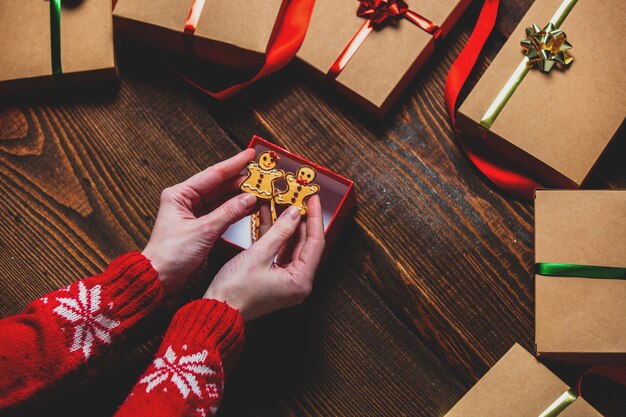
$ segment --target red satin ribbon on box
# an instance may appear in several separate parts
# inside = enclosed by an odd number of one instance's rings
[[[597,365],[589,368],[580,376],[577,389],[580,396],[582,396],[582,384],[585,376],[592,374],[598,375],[604,377],[622,385],[626,387],[626,366],[622,365]]]
[[[437,39],[441,36],[441,30],[436,24],[409,9],[407,4],[402,0],[358,0],[360,4],[357,11],[357,16],[367,19],[358,30],[345,49],[331,67],[327,75],[332,79],[337,77],[357,51],[371,32],[376,28],[388,23],[392,19],[403,17],[433,36]]]
[[[444,98],[451,121],[457,135],[459,144],[470,160],[485,176],[500,188],[516,197],[525,199],[532,200],[535,188],[545,188],[529,174],[522,169],[503,162],[499,156],[485,147],[482,143],[462,135],[456,127],[455,113],[458,96],[472,70],[476,63],[481,51],[495,24],[500,0],[485,0],[476,24],[465,47],[452,66],[447,77],[444,90]]]
[[[304,39],[313,9],[315,0],[283,0],[286,4],[284,12],[280,21],[276,22],[277,28],[276,32],[267,48],[265,61],[262,67],[246,81],[232,85],[220,91],[211,91],[200,85],[200,81],[191,79],[188,75],[178,72],[179,76],[188,83],[208,95],[219,100],[226,99],[249,85],[277,71],[285,66],[294,58]],[[185,27],[185,41],[186,47],[190,47],[200,14],[206,0],[194,0]]]

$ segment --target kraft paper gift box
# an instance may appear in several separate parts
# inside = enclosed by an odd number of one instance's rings
[[[0,4],[0,94],[10,94],[36,90],[62,85],[71,85],[97,81],[116,80],[117,75],[114,51],[111,11],[112,5],[111,0],[93,0],[75,1],[70,4],[57,0],[40,1],[26,0],[2,0]],[[50,4],[54,1],[58,1],[63,4],[60,9],[60,19],[56,21]]]
[[[573,47],[565,52],[574,59],[568,66],[556,64],[547,74],[532,66],[494,120],[493,105],[499,102],[498,95],[521,64],[525,51],[520,42],[526,38],[525,29],[535,24],[540,28],[544,28],[562,5],[564,0],[536,0],[469,95],[458,111],[457,126],[461,131],[493,150],[508,163],[524,168],[547,187],[576,188],[583,184],[613,138],[617,136],[626,114],[626,74],[624,70],[623,58],[626,53],[626,24],[626,2],[619,0],[589,0],[576,2],[560,27]]]
[[[209,0],[203,1],[179,0],[118,0],[113,12],[115,33],[123,38],[180,55],[189,53],[188,46],[191,39],[193,44],[193,55],[203,60],[237,68],[249,69],[263,65],[266,50],[284,8],[285,0],[233,0],[223,1]],[[200,12],[195,30],[191,36],[185,34],[185,27],[193,7]]]
[[[296,57],[318,76],[328,78],[339,92],[371,113],[382,118],[390,109],[420,69],[435,50],[437,42],[448,33],[472,0],[405,0],[410,10],[418,14],[438,26],[440,30],[433,35],[422,29],[403,16],[392,22],[372,31],[356,51],[345,67],[334,79],[328,76],[329,71],[366,20],[356,15],[360,3],[356,0],[316,0],[307,35]]]
[[[535,276],[535,292],[536,350],[538,357],[551,360],[590,364],[626,364],[626,279],[622,278],[607,278],[605,272],[596,268],[572,267],[583,271],[579,273],[569,273],[565,270],[548,271],[538,270]],[[535,200],[535,267],[544,269],[552,263],[599,267],[608,267],[613,275],[618,268],[626,268],[626,191],[537,190]],[[599,272],[603,277],[590,277]]]
[[[314,162],[292,153],[287,150],[257,136],[254,136],[248,146],[256,151],[257,156],[266,151],[274,151],[280,158],[277,168],[289,172],[295,173],[299,167],[306,165],[314,168],[317,173],[313,183],[319,185],[320,189],[318,193],[321,203],[324,223],[326,243],[323,258],[327,257],[347,221],[352,215],[356,206],[356,190],[354,182]],[[234,224],[222,235],[218,248],[224,255],[230,257],[252,245],[250,215]],[[278,189],[285,189],[286,187],[283,180],[279,180],[276,184]],[[280,206],[285,208],[289,206]]]
[[[517,343],[462,397],[462,398],[444,417],[548,417],[552,416],[567,417],[602,417],[599,413],[582,398],[573,393],[568,386]]]

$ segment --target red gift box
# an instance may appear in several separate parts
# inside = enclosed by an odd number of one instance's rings
[[[354,182],[317,164],[284,149],[257,136],[253,136],[248,148],[255,149],[257,155],[265,151],[275,151],[280,157],[278,168],[288,172],[296,172],[300,166],[305,165],[312,167],[318,172],[314,182],[320,186],[319,196],[321,201],[325,230],[326,244],[323,259],[327,256],[346,222],[351,216],[356,206],[356,191]],[[224,255],[231,257],[252,245],[249,216],[232,225],[222,236],[217,247]],[[280,180],[278,186],[283,187]]]

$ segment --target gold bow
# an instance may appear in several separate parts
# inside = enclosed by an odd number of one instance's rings
[[[549,72],[557,62],[565,67],[572,62],[573,58],[566,51],[570,50],[573,46],[566,40],[566,34],[560,29],[556,29],[553,23],[549,22],[542,30],[534,23],[532,27],[526,28],[526,34],[527,38],[521,41],[521,45],[526,51],[526,55],[531,65],[533,64],[541,71],[545,73]]]

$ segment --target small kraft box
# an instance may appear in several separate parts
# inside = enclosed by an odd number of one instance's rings
[[[626,74],[623,69],[623,58],[626,53],[626,43],[622,41],[626,35],[626,3],[622,0],[536,0],[511,35],[458,111],[457,126],[462,132],[496,153],[507,163],[525,170],[546,187],[577,188],[585,182],[614,137],[618,136],[626,114]]]
[[[585,364],[626,364],[626,236],[626,191],[560,190],[537,190],[535,200],[535,339],[537,356],[542,359]]]
[[[231,0],[227,1],[153,0],[118,0],[113,12],[115,33],[122,38],[176,54],[181,55],[190,53],[200,59],[234,68],[253,69],[263,64],[267,47],[280,20],[287,2],[282,0]]]
[[[39,1],[5,0],[0,2],[0,95],[28,92],[58,86],[80,84],[98,81],[114,81],[118,78],[115,61],[112,19],[111,14],[112,4],[111,0],[89,0],[69,2],[58,0]]]
[[[601,414],[582,398],[577,396],[569,387],[536,359],[520,345],[515,344],[462,398],[444,417],[489,417],[493,416],[504,417],[548,417],[552,416],[567,417],[601,417]]]
[[[307,35],[297,55],[300,61],[318,77],[328,79],[340,93],[366,110],[380,118],[384,117],[419,70],[433,53],[440,41],[451,29],[472,0],[440,0],[436,1],[410,0],[316,0]]]
[[[317,174],[310,185],[319,187],[318,195],[320,199],[324,223],[326,243],[323,257],[326,258],[339,235],[346,222],[352,215],[356,207],[356,191],[354,182],[315,163],[307,160],[255,135],[248,146],[256,151],[255,161],[264,152],[273,151],[277,157],[279,163],[275,168],[288,173],[297,173],[302,166],[312,167]],[[230,257],[252,246],[251,217],[247,216],[233,225],[223,234],[218,247],[224,255]],[[275,181],[276,189],[286,189],[285,179]]]

